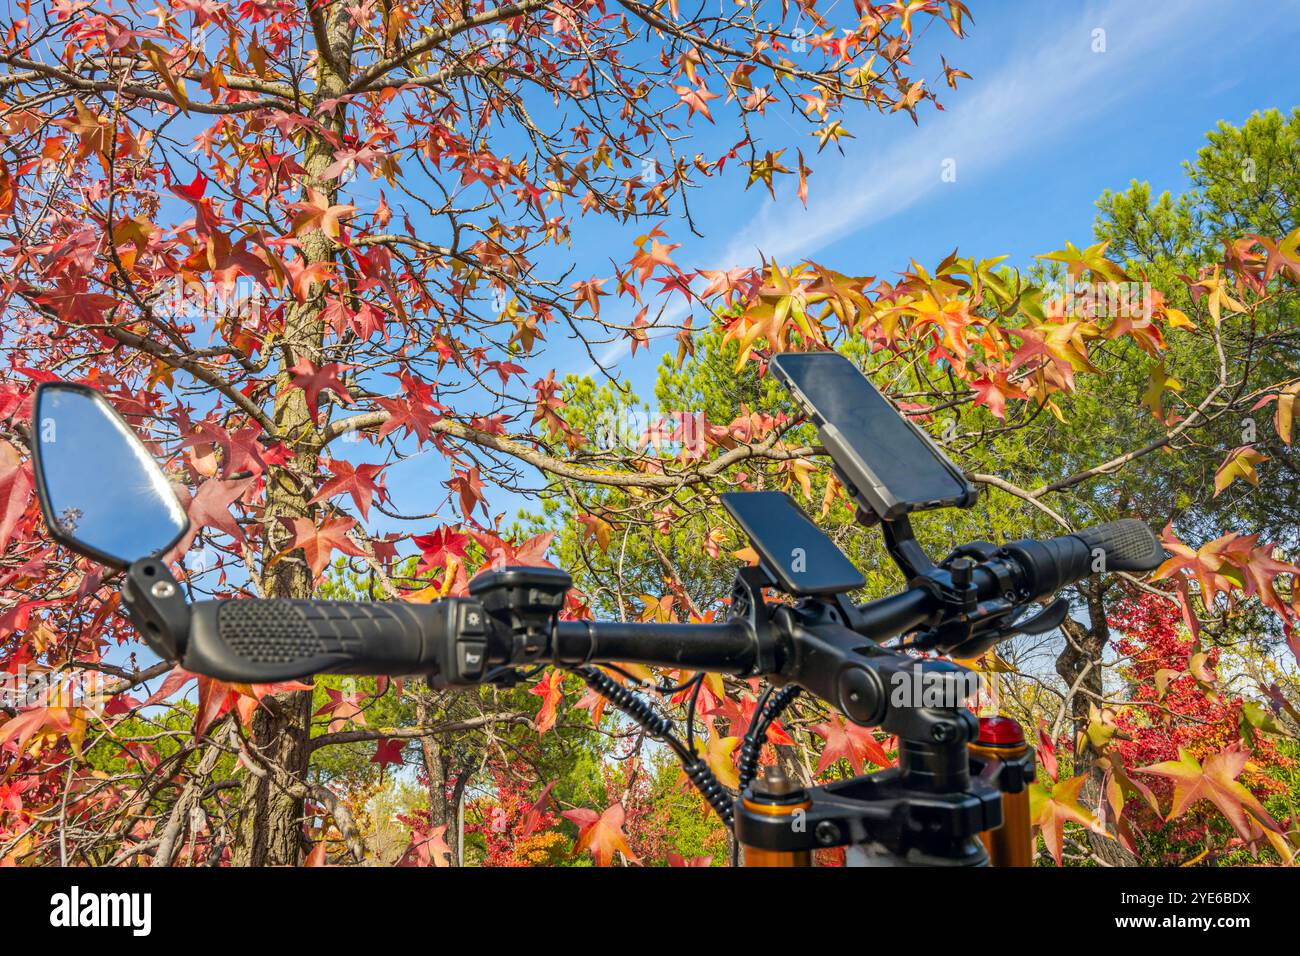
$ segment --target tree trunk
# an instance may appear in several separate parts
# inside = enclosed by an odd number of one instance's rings
[[[463,775],[457,782],[453,795],[449,800],[447,789],[451,762],[438,740],[431,735],[419,738],[427,777],[431,828],[446,826],[443,837],[451,852],[450,865],[456,867],[459,856],[458,842],[459,838],[456,814],[457,806],[464,783]],[[417,723],[421,726],[428,724],[428,704],[423,694],[417,704]]]
[[[323,294],[318,287],[288,309],[283,333],[273,341],[280,354],[272,405],[272,419],[291,456],[286,465],[267,469],[261,585],[263,598],[310,598],[314,590],[313,576],[300,551],[275,560],[290,538],[282,519],[312,518],[315,481],[323,448],[321,426],[313,417],[303,389],[293,387],[292,367],[305,358],[315,366],[321,365],[324,341]],[[303,846],[303,799],[286,793],[271,774],[248,778],[240,797],[239,823],[234,846],[234,864],[242,866],[295,866],[300,862]],[[259,755],[301,782],[308,772],[312,693],[304,691],[278,694],[263,701],[252,721],[250,740]],[[333,56],[317,59],[317,101],[343,94],[350,71],[352,36],[351,19],[338,6],[326,30]],[[308,134],[304,148],[305,183],[335,203],[338,183],[321,175],[334,160],[333,150],[320,135]],[[333,241],[318,229],[300,236],[300,252],[307,265],[334,261]],[[335,134],[343,132],[343,109],[331,114]],[[320,401],[321,424],[328,419],[327,405]]]
[[[1101,659],[1110,637],[1102,586],[1099,582],[1089,582],[1078,586],[1088,605],[1089,623],[1086,627],[1068,616],[1062,626],[1067,641],[1056,663],[1057,674],[1073,692],[1070,703],[1075,736],[1075,774],[1088,773],[1088,778],[1081,793],[1081,801],[1085,807],[1094,808],[1101,802],[1103,774],[1086,740],[1091,705],[1099,705],[1104,696],[1104,673]],[[1090,847],[1099,859],[1112,866],[1132,866],[1137,864],[1137,859],[1116,841],[1089,831],[1087,837]]]
[[[1089,720],[1089,705],[1096,702],[1103,692],[1103,673],[1101,665],[1101,655],[1108,635],[1103,633],[1098,639],[1095,625],[1086,626],[1068,617],[1061,627],[1067,641],[1056,661],[1056,670],[1070,695],[1069,703],[1072,722],[1076,736],[1086,731]],[[1106,629],[1103,618],[1102,629]]]

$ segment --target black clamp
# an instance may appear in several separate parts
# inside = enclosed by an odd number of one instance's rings
[[[1013,794],[1022,792],[1036,780],[1036,760],[1033,748],[1026,748],[1022,754],[1011,756],[992,758],[986,758],[972,754],[970,760],[972,775],[988,784],[1004,794]]]
[[[733,583],[727,619],[744,621],[748,624],[755,641],[755,656],[752,674],[771,674],[779,671],[777,635],[771,623],[771,614],[763,598],[763,589],[773,586],[770,577],[761,567],[740,567]]]
[[[153,558],[145,558],[132,563],[127,569],[121,593],[129,617],[150,648],[165,660],[179,660],[183,654],[188,640],[191,612],[179,584],[164,562]]]
[[[783,816],[762,812],[762,796],[749,788],[735,806],[735,834],[742,845],[770,851],[792,852],[876,843],[901,858],[933,865],[979,865],[988,859],[976,835],[1002,825],[1002,793],[989,782],[975,777],[959,792],[932,793],[907,786],[902,770],[895,768],[787,795],[787,799],[807,801],[807,808]]]
[[[546,567],[519,566],[503,568],[482,573],[470,581],[468,589],[495,625],[496,635],[510,646],[501,657],[514,662],[538,661],[546,649],[548,636],[554,621],[562,610],[573,579],[563,570]]]

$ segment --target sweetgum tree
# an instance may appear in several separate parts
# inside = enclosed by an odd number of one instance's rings
[[[128,693],[166,666],[139,666],[99,569],[50,548],[35,513],[24,430],[34,383],[56,375],[94,384],[137,422],[173,451],[172,476],[188,489],[197,560],[186,566],[191,591],[305,598],[335,554],[373,572],[387,595],[418,586],[426,598],[462,586],[468,565],[508,546],[435,527],[425,544],[436,582],[394,580],[386,574],[397,540],[366,531],[386,502],[385,477],[400,459],[424,452],[443,465],[448,502],[466,533],[492,533],[484,491],[493,482],[515,482],[524,466],[570,481],[667,488],[683,479],[626,468],[608,473],[565,458],[581,439],[567,424],[544,349],[562,333],[588,348],[621,336],[644,342],[660,288],[678,297],[754,295],[769,281],[756,271],[704,275],[673,261],[670,230],[690,227],[689,189],[721,176],[768,188],[788,176],[787,202],[808,188],[803,150],[761,142],[755,131],[767,110],[785,110],[824,146],[839,141],[862,110],[916,114],[933,95],[911,60],[913,38],[930,22],[962,35],[967,11],[957,0],[817,9],[812,1],[689,8],[673,0],[349,3],[332,0],[163,0],[148,10],[130,0],[62,0],[13,8],[5,23],[0,83],[4,144],[0,173],[5,367],[0,372],[1,631],[5,666],[107,674],[108,712],[70,706],[9,706],[2,729],[5,789],[0,858],[22,863],[74,857],[171,863],[186,834],[243,865],[299,862],[311,745],[312,696],[299,686],[248,688],[201,680],[193,734],[159,773],[147,760],[129,782],[89,776],[79,756],[140,702]],[[566,249],[582,239],[582,219],[646,225],[603,275],[573,275]],[[732,130],[723,149],[697,151],[689,130],[709,122]],[[222,758],[241,757],[234,787],[212,778]],[[611,296],[642,309],[633,321],[614,320]],[[191,678],[175,673],[165,686],[169,696]],[[445,504],[420,502],[426,524]],[[718,472],[717,464],[697,468],[691,483]]]

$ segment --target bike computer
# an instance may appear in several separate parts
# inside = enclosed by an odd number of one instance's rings
[[[773,357],[770,367],[818,428],[818,434],[847,490],[858,503],[884,520],[894,520],[912,511],[948,506],[969,507],[977,498],[977,490],[927,435],[900,414],[849,359],[835,352],[785,353]]]
[[[787,494],[775,491],[725,493],[719,496],[724,506],[748,537],[759,556],[763,568],[784,592],[795,596],[839,593],[863,587],[866,581],[861,573],[829,538],[811,522]]]

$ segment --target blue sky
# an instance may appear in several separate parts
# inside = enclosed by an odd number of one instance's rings
[[[705,239],[688,242],[674,256],[679,261],[722,268],[753,263],[759,251],[782,262],[809,256],[852,274],[890,275],[905,267],[910,256],[932,266],[954,248],[979,257],[1007,254],[1023,265],[1034,255],[1091,239],[1095,200],[1105,188],[1122,189],[1133,179],[1149,181],[1156,192],[1184,187],[1182,164],[1203,144],[1204,134],[1220,120],[1239,124],[1254,110],[1300,106],[1300,77],[1295,68],[1300,29],[1300,3],[1118,2],[1093,4],[1025,2],[971,3],[976,22],[963,42],[940,30],[920,40],[914,64],[929,70],[940,52],[974,78],[953,91],[936,78],[944,111],[924,110],[918,128],[899,113],[850,123],[858,138],[846,141],[843,157],[829,150],[815,161],[807,211],[792,198],[792,176],[775,204],[757,187],[743,193],[743,179],[729,178],[695,198],[697,221],[712,227]],[[626,347],[612,346],[604,353],[644,391],[653,378],[657,358],[671,343],[660,343],[653,359],[626,357]],[[944,182],[940,173],[946,159],[955,161],[956,181]],[[805,135],[790,130],[784,138],[812,153]],[[568,370],[586,372],[590,365],[577,355]],[[779,137],[782,125],[774,120],[769,131]],[[1104,53],[1093,49],[1104,38]]]
[[[1036,254],[1091,240],[1096,200],[1105,189],[1124,189],[1134,179],[1148,181],[1156,192],[1185,188],[1183,161],[1193,156],[1218,120],[1239,124],[1255,110],[1300,106],[1300,74],[1295,69],[1300,37],[1300,0],[1255,4],[1117,1],[1108,3],[971,2],[975,21],[962,42],[941,26],[919,39],[913,65],[939,89],[943,112],[927,107],[916,127],[903,114],[856,116],[842,156],[830,149],[814,159],[815,141],[773,109],[763,134],[770,148],[802,147],[814,167],[807,210],[794,199],[794,177],[785,177],[774,203],[759,185],[745,192],[743,170],[711,180],[691,197],[702,238],[691,237],[683,222],[666,226],[673,240],[684,244],[673,256],[682,267],[726,268],[757,263],[760,252],[783,263],[809,257],[848,273],[891,277],[913,259],[932,266],[953,249],[978,257],[1009,255],[1013,264],[1028,265]],[[642,227],[622,229],[586,219],[574,228],[575,277],[610,275],[609,256],[626,259]],[[442,496],[443,466],[426,458],[390,469],[388,480],[401,509],[418,514]],[[596,350],[604,363],[649,398],[661,355],[676,348],[669,333],[633,358],[621,341]],[[583,348],[552,333],[546,367],[556,364],[558,375],[595,372]],[[728,148],[737,137],[719,113],[719,126],[693,123],[703,150]],[[939,53],[974,77],[950,90],[938,70]],[[526,505],[523,498],[497,490],[489,497],[493,514]],[[631,322],[633,311],[606,299],[606,310],[617,321]],[[941,177],[946,159],[955,161],[955,182]],[[678,322],[686,315],[678,305],[668,318]]]

